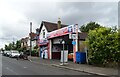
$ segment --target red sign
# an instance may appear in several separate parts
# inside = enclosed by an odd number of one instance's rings
[[[50,39],[48,38],[52,38],[65,35],[67,34],[76,32],[76,25],[69,25],[69,26],[56,30],[51,32],[47,34],[47,38]]]
[[[48,44],[48,40],[44,39],[39,39],[38,41],[38,45],[47,45]]]
[[[50,38],[57,37],[57,36],[61,36],[65,35],[69,33],[68,31],[68,27],[63,27],[65,28],[62,28],[58,30],[53,31],[47,34],[49,35],[46,37]]]

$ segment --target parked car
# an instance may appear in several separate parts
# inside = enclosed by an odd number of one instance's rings
[[[0,54],[3,54],[3,51],[0,51]]]
[[[15,50],[11,50],[10,56],[11,58],[15,58],[19,56],[21,54],[19,52]]]
[[[11,53],[11,51],[7,51],[9,52],[6,52],[6,56],[9,57]]]
[[[21,59],[28,60],[28,56],[27,53],[23,52],[20,52],[20,54],[17,58],[17,60]]]
[[[5,56],[7,56],[7,53],[11,52],[9,51],[4,51],[3,54]]]

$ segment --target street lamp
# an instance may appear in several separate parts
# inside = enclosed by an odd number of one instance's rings
[[[64,40],[62,41],[63,47],[63,64],[61,65],[64,65],[64,47],[65,41]]]

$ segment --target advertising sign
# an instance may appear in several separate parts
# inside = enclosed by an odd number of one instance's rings
[[[38,43],[40,45],[49,43],[48,42],[48,40],[46,39],[40,39]]]
[[[76,26],[74,25],[69,25],[69,26],[56,30],[51,32],[47,34],[47,38],[50,39],[48,38],[53,38],[58,36],[62,36],[70,33],[74,33],[76,30]]]
[[[49,33],[48,32],[47,38],[51,38],[64,35],[68,34],[68,29],[69,28],[66,27],[62,28],[58,30],[53,31]]]

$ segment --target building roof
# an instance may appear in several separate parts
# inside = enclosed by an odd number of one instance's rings
[[[38,28],[37,27],[36,32],[39,32],[41,30]]]
[[[32,33],[29,34],[29,36],[30,36],[32,40],[36,40],[36,38],[37,34],[32,32]]]
[[[45,26],[48,32],[50,32],[58,29],[58,25],[59,24],[50,22],[44,21],[43,20],[40,26],[40,31],[41,31],[43,24]],[[62,28],[68,26],[68,25],[61,24]]]
[[[22,42],[27,42],[29,39],[29,37],[24,37],[26,38],[22,38],[21,41]]]

